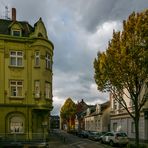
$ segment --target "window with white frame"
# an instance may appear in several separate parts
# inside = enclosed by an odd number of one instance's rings
[[[9,124],[10,130],[10,132],[13,133],[24,133],[24,121],[22,117],[20,116],[14,116],[10,118],[9,122],[10,126]]]
[[[40,81],[39,80],[35,80],[35,98],[39,98],[40,96]]]
[[[23,52],[21,51],[11,51],[10,54],[10,64],[11,66],[22,67],[23,65]]]
[[[51,95],[51,84],[48,82],[46,82],[45,85],[45,97],[46,99],[50,99]]]
[[[41,52],[37,51],[35,53],[35,66],[39,66],[40,64],[40,53]]]
[[[22,92],[23,88],[23,82],[21,81],[17,81],[13,80],[11,81],[10,82],[10,93],[11,97],[22,97],[23,96]]]
[[[46,53],[46,58],[45,56],[46,63],[46,67],[47,69],[51,69],[51,63],[50,54],[48,53]]]

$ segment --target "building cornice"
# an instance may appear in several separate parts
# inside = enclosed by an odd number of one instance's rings
[[[23,108],[28,107],[33,107],[33,109],[44,109],[49,108],[47,109],[53,108],[52,105],[48,105],[44,104],[43,105],[31,104],[0,104],[0,107],[25,107]]]
[[[41,40],[45,41],[51,45],[53,50],[54,50],[54,46],[52,42],[51,41],[44,38],[38,37],[18,37],[7,35],[0,34],[0,40],[12,41],[19,42],[28,42],[32,43],[36,40]]]

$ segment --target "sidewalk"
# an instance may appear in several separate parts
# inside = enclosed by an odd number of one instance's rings
[[[62,138],[64,137],[56,137],[56,136],[51,134],[49,138],[49,140],[48,145],[49,143],[49,148],[69,148],[68,144],[66,144],[64,139]]]

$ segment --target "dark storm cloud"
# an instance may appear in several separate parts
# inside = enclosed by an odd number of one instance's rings
[[[54,43],[54,56],[53,63],[54,61],[53,70],[53,96],[54,107],[53,114],[59,114],[60,107],[69,96],[76,102],[84,99],[88,104],[92,104],[98,102],[103,102],[109,99],[108,94],[105,94],[98,91],[95,83],[93,78],[94,72],[93,65],[93,61],[97,54],[98,50],[105,50],[107,46],[108,42],[111,38],[113,29],[118,30],[122,30],[122,20],[127,18],[130,13],[134,11],[141,11],[146,8],[148,8],[148,0],[73,0],[31,0],[2,0],[3,8],[6,4],[10,8],[15,7],[17,11],[17,19],[23,21],[27,21],[33,25],[41,16],[45,24],[48,34],[49,39]]]
[[[77,16],[78,20],[80,21],[82,26],[85,27],[89,31],[95,31],[99,25],[107,21],[117,21],[117,20],[121,21],[127,18],[129,14],[133,12],[134,11],[141,11],[147,8],[148,8],[148,1],[146,0],[90,0],[79,0],[79,2],[64,0],[64,4],[70,7],[74,11]]]

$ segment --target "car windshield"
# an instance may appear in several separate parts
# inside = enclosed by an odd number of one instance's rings
[[[96,132],[90,132],[90,134],[95,135],[98,133]]]
[[[119,137],[126,137],[127,136],[126,133],[117,133],[116,135]]]

